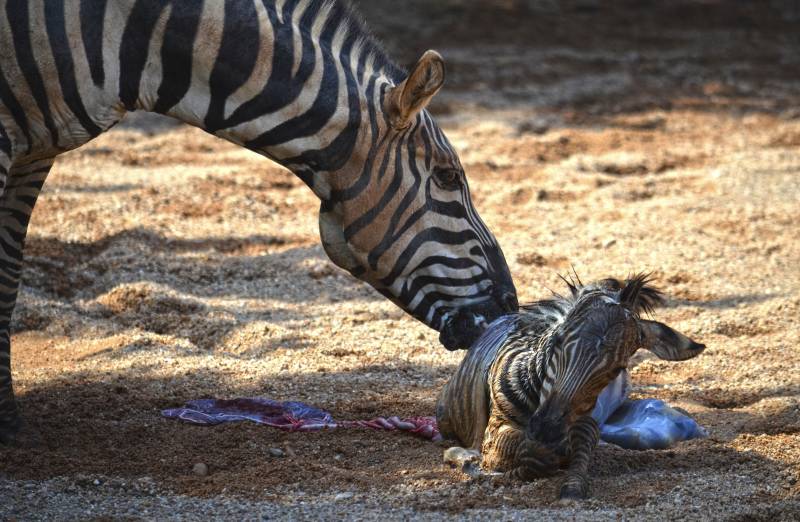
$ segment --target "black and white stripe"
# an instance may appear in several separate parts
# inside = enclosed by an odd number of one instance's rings
[[[26,227],[37,194],[22,195],[17,188],[34,174],[44,180],[48,165],[57,154],[81,145],[117,123],[127,111],[144,110],[169,115],[253,150],[287,167],[302,179],[321,199],[320,228],[323,245],[333,261],[373,286],[419,320],[442,332],[447,347],[466,347],[480,333],[480,324],[517,307],[514,289],[501,250],[472,205],[464,175],[456,153],[424,107],[445,81],[443,63],[437,53],[426,52],[408,75],[392,64],[344,3],[332,0],[74,0],[0,0],[0,175],[0,302],[0,430],[16,422],[9,370],[8,326],[14,305]]]
[[[624,281],[606,279],[588,285],[569,281],[569,294],[533,303],[495,323],[470,351],[441,393],[437,407],[437,418],[442,435],[457,440],[471,450],[447,450],[458,459],[473,458],[475,450],[481,450],[483,467],[491,471],[507,472],[514,478],[527,480],[552,474],[562,465],[570,465],[561,493],[562,499],[586,496],[589,458],[599,436],[599,429],[591,413],[602,390],[627,368],[630,358],[641,346],[668,360],[682,360],[698,355],[705,347],[663,324],[643,319],[640,315],[662,302],[661,294],[650,285],[647,275],[639,275]]]

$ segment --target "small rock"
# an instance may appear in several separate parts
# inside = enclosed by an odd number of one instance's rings
[[[335,454],[333,458],[338,461],[342,460],[343,456],[342,454],[338,453],[336,454]]]
[[[282,450],[278,448],[270,448],[269,451],[268,449],[269,453],[272,457],[280,458],[285,456],[285,452]]]
[[[337,494],[334,498],[334,500],[338,502],[339,501],[346,500],[351,498],[355,495],[351,492],[344,492]]]
[[[208,467],[206,464],[202,463],[198,463],[193,466],[192,471],[195,475],[200,476],[207,476],[208,472]]]

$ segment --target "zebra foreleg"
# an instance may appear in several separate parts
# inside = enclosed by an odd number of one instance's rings
[[[52,165],[53,159],[35,161],[23,167],[16,167],[9,169],[6,186],[0,197],[0,444],[12,444],[21,426],[21,421],[13,392],[10,362],[10,328],[11,318],[16,302],[22,264],[22,253],[28,225],[33,208],[42,186]]]
[[[585,499],[589,492],[588,479],[588,469],[592,454],[599,441],[600,433],[598,424],[591,416],[587,415],[578,419],[569,429],[568,433],[569,445],[569,464],[564,482],[561,487],[559,496],[562,501]]]
[[[486,432],[482,448],[483,457],[482,464],[484,469],[501,472],[507,479],[528,481],[552,475],[558,470],[559,458],[554,449],[526,435],[524,431],[515,427],[502,419],[491,419]]]
[[[505,474],[511,478],[524,481],[530,481],[541,478],[550,477],[558,472],[561,460],[557,448],[546,445],[536,440],[526,437],[519,445],[515,457],[515,467]]]
[[[565,441],[566,436],[563,416],[546,414],[547,415],[532,415],[524,432],[520,432],[521,437],[514,458],[515,468],[508,473],[512,478],[528,481],[551,476],[557,473],[564,462],[567,452]]]

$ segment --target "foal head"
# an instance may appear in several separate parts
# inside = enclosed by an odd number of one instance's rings
[[[702,352],[705,347],[662,323],[642,318],[642,314],[663,303],[662,295],[651,283],[648,275],[640,274],[626,280],[606,279],[586,285],[567,281],[571,295],[563,298],[562,309],[566,312],[562,320],[554,325],[542,341],[548,358],[540,394],[539,406],[531,421],[531,425],[550,426],[552,435],[562,431],[578,418],[590,414],[599,394],[620,372],[627,368],[632,355],[641,347],[649,350],[661,359],[675,361],[691,358]]]

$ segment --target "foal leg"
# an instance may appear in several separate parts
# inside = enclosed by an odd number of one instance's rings
[[[551,476],[558,472],[561,460],[558,447],[543,443],[520,432],[521,436],[518,442],[514,456],[514,467],[505,474],[510,477],[517,480],[528,481]]]
[[[10,364],[10,325],[12,313],[16,302],[22,264],[22,253],[28,225],[33,208],[40,191],[53,162],[53,158],[37,161],[27,165],[8,169],[5,189],[0,189],[0,445],[13,443],[21,426],[21,422],[13,391]]]
[[[490,422],[489,428],[486,431],[482,447],[483,461],[483,465],[484,469],[510,473],[516,466],[516,456],[520,445],[524,440],[524,433],[520,430],[512,426],[495,423]]]
[[[585,498],[588,493],[588,468],[592,454],[599,440],[600,432],[597,422],[591,416],[587,415],[578,419],[568,430],[570,461],[566,474],[566,478],[560,490],[560,500],[576,500]]]
[[[551,475],[558,470],[558,463],[556,452],[549,446],[537,440],[530,434],[502,419],[491,419],[487,429],[482,448],[483,458],[483,468],[488,470],[505,472],[504,476],[513,480],[528,481]]]

